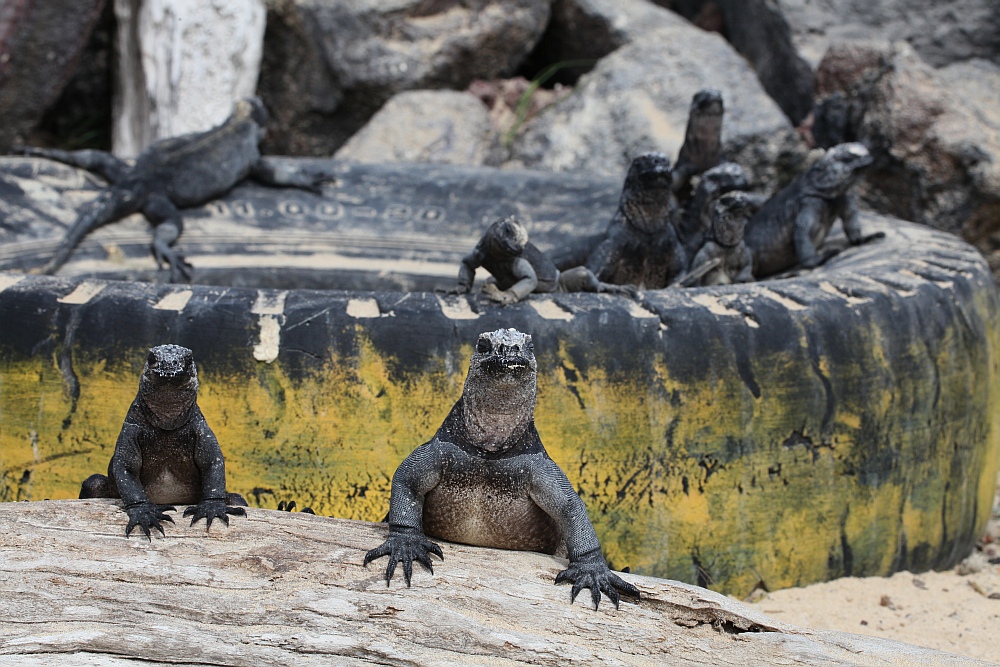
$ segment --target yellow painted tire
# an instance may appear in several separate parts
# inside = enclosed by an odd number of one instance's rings
[[[84,477],[105,470],[148,347],[169,341],[194,348],[202,382],[200,405],[226,452],[229,487],[255,504],[273,508],[279,499],[294,498],[324,514],[376,521],[385,515],[392,472],[408,451],[431,436],[459,394],[477,333],[509,326],[534,334],[539,362],[538,427],[546,447],[581,492],[612,565],[696,583],[741,595],[760,584],[772,589],[838,577],[949,567],[969,552],[989,513],[998,462],[998,297],[988,269],[974,249],[951,236],[911,224],[869,216],[864,231],[886,231],[887,239],[847,251],[811,275],[753,285],[649,292],[640,303],[612,296],[581,294],[542,295],[503,309],[477,297],[447,297],[429,292],[230,288],[0,274],[0,499],[74,498]]]

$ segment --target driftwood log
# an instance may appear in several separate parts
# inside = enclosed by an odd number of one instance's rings
[[[513,665],[517,664],[580,665],[971,665],[975,661],[887,640],[842,633],[808,630],[784,624],[712,591],[662,579],[625,574],[644,594],[641,602],[624,601],[618,611],[605,599],[596,612],[583,594],[571,605],[569,588],[551,583],[564,562],[546,555],[443,544],[445,558],[432,575],[417,567],[410,590],[396,579],[387,587],[383,579],[384,559],[364,570],[360,564],[365,550],[381,543],[387,531],[385,525],[250,508],[246,518],[234,517],[229,528],[216,524],[206,533],[203,522],[191,528],[178,512],[177,526],[167,525],[166,536],[124,538],[125,516],[114,501],[43,501],[0,504],[0,665],[144,665]]]

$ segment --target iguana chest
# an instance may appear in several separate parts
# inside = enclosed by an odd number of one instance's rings
[[[202,476],[194,460],[195,434],[189,426],[173,431],[150,430],[140,441],[141,462],[140,473],[140,481],[149,499],[156,504],[193,504],[202,501]]]
[[[516,466],[510,470],[494,461],[487,461],[478,464],[474,463],[445,471],[439,484],[424,497],[423,528],[427,535],[450,541],[478,546],[554,553],[562,540],[556,523],[531,500],[528,494],[528,477],[517,470]]]

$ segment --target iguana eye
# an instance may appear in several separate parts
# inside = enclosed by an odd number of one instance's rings
[[[526,344],[525,347],[526,352],[534,353],[534,347],[533,342],[529,340]]]
[[[488,338],[480,338],[477,343],[477,352],[481,354],[489,354],[492,350],[492,345]]]

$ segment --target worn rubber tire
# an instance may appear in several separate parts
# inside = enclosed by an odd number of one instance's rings
[[[595,294],[540,295],[510,307],[496,307],[479,296],[450,297],[428,292],[275,289],[271,271],[257,287],[158,284],[95,278],[95,262],[145,262],[143,231],[102,230],[61,278],[0,271],[0,499],[74,497],[85,476],[105,469],[149,346],[170,341],[194,348],[202,383],[200,403],[226,454],[230,489],[265,507],[290,496],[324,514],[379,521],[386,511],[391,473],[406,454],[433,433],[459,394],[477,333],[510,326],[533,334],[539,363],[538,427],[548,450],[581,492],[612,565],[706,585],[741,596],[760,584],[771,589],[841,577],[949,567],[969,552],[989,513],[998,462],[998,297],[987,267],[974,249],[952,236],[907,223],[868,216],[865,232],[884,231],[887,239],[847,251],[809,275],[751,285],[647,292],[641,302]],[[326,198],[376,208],[377,192],[413,197],[412,210],[451,200],[438,220],[357,218],[347,213],[324,224],[302,215],[319,239],[299,253],[317,258],[305,284],[346,279],[357,285],[450,283],[446,274],[492,216],[515,203],[543,248],[601,227],[614,208],[618,185],[597,179],[448,168],[344,167]],[[240,228],[237,216],[210,218],[226,232],[213,248],[200,218],[251,199],[258,210],[277,210],[288,194],[245,186],[218,204],[191,213],[191,238],[183,248],[198,270],[211,277],[208,259],[243,247],[250,254],[298,233],[282,228],[263,241],[259,216]],[[9,162],[0,173],[54,220],[72,219],[50,207],[91,197],[96,183],[77,175],[76,189],[27,184],[22,163]],[[58,236],[58,224],[34,241],[26,230],[0,250],[0,261],[40,264]],[[389,278],[358,269],[360,255],[396,267]],[[125,260],[105,251],[115,237]],[[59,198],[38,195],[42,186],[59,191]],[[469,222],[477,206],[489,213]]]

